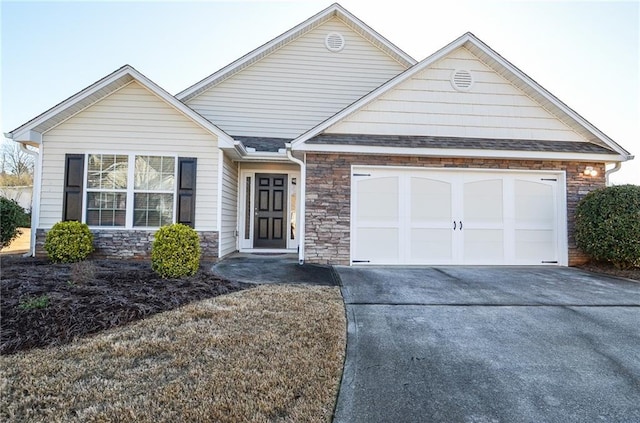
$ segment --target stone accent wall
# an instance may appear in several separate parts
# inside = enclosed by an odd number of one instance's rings
[[[597,163],[558,161],[442,158],[399,156],[380,156],[368,155],[307,153],[306,202],[306,220],[305,261],[311,263],[342,265],[350,265],[350,196],[351,184],[350,173],[352,165],[407,166],[413,167],[454,168],[540,170],[562,170],[566,171],[567,219],[568,246],[569,266],[585,262],[588,258],[575,247],[574,228],[574,218],[576,205],[588,192],[605,186],[605,163]],[[584,167],[591,165],[598,171],[598,176],[594,177],[583,175]]]
[[[140,260],[150,258],[151,252],[151,248],[154,237],[155,231],[151,230],[101,230],[91,229],[94,236],[94,244],[95,250],[90,257],[97,258],[122,259],[135,259]],[[207,261],[214,261],[218,259],[218,232],[198,232],[202,253],[201,259]],[[46,252],[44,249],[44,243],[46,232],[44,229],[38,229],[36,233],[36,256],[41,257],[46,257]]]

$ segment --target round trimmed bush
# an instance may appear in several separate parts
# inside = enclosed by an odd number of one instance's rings
[[[20,205],[15,200],[11,200],[4,197],[0,197],[0,248],[7,246],[20,235],[19,227],[23,227],[28,221],[28,217]]]
[[[595,260],[610,262],[619,268],[628,268],[640,265],[640,186],[634,185],[621,185],[600,189],[587,194],[579,203],[576,210],[576,241],[578,248]]]
[[[56,223],[46,235],[45,240],[44,247],[50,260],[57,263],[71,263],[81,261],[86,259],[90,253],[94,251],[93,242],[93,235],[89,229],[88,225],[75,221],[65,221]]]
[[[151,256],[152,264],[152,269],[163,278],[175,278],[193,275],[198,271],[201,252],[200,244],[198,235],[196,231],[187,225],[177,223],[170,225],[161,227],[156,233],[152,246]]]

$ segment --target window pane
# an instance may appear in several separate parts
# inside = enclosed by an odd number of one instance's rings
[[[89,155],[88,163],[87,184],[87,189],[126,189],[127,185],[128,160],[126,155],[101,155]]]
[[[126,210],[126,193],[114,192],[87,192],[87,211],[86,220],[88,225],[95,226],[125,226]]]
[[[136,193],[135,192],[134,197],[135,210],[134,211],[134,226],[142,226],[157,227],[173,223],[173,194]]]
[[[135,174],[134,189],[139,190],[172,190],[174,186],[175,160],[173,157],[150,156],[136,156],[135,165]]]

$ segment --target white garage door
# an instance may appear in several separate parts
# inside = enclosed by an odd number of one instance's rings
[[[565,233],[560,226],[564,195],[561,182],[562,174],[548,173],[528,173],[512,171],[469,171],[457,169],[453,171],[412,169],[355,167],[352,173],[352,206],[351,253],[352,263],[387,264],[516,264],[521,265],[562,264],[563,238]]]

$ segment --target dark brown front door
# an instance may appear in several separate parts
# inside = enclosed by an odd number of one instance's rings
[[[286,248],[286,243],[287,227],[286,222],[287,190],[287,174],[256,174],[255,207],[254,232],[254,248]]]

